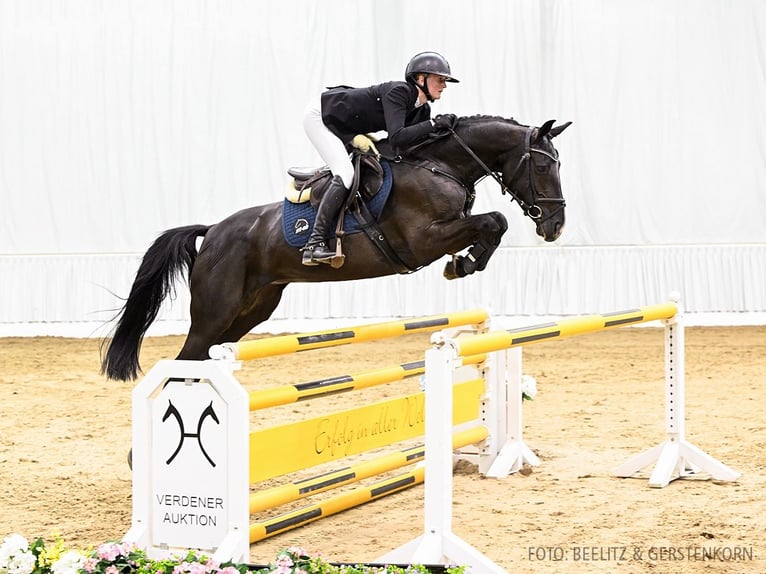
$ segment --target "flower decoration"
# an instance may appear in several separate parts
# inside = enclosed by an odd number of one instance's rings
[[[353,565],[349,564],[335,565],[327,563],[319,557],[311,557],[302,547],[291,547],[279,553],[275,562],[264,568],[252,570],[256,574],[427,574],[431,572],[423,565],[412,565],[404,567],[391,565],[377,565],[373,566],[359,564]],[[464,574],[465,568],[461,566],[451,566],[444,569],[447,574]]]
[[[0,548],[0,574],[247,574],[251,572],[258,574],[428,574],[429,570],[422,565],[403,566],[333,565],[316,556],[312,558],[302,547],[291,547],[280,552],[273,563],[263,568],[229,562],[220,564],[203,555],[190,551],[175,557],[164,559],[150,559],[144,550],[125,542],[107,542],[90,552],[64,549],[63,541],[59,539],[48,548],[40,537],[30,545],[27,539],[16,533],[5,538]],[[461,565],[444,569],[447,574],[462,574],[466,570]]]
[[[533,400],[537,393],[536,379],[530,375],[522,375],[521,380],[521,391],[523,400]]]
[[[14,534],[5,538],[3,543],[0,547],[0,573],[15,574],[29,574],[34,571],[37,564],[37,556],[25,538],[17,534]]]

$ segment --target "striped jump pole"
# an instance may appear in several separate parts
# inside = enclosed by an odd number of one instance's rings
[[[400,336],[408,334],[436,331],[453,327],[480,325],[488,319],[488,312],[483,309],[474,309],[466,311],[357,326],[343,329],[329,330],[303,334],[278,336],[269,338],[216,345],[210,347],[209,354],[212,359],[239,360],[252,360],[260,358],[292,353],[307,350],[331,347],[354,342],[360,342]]]
[[[657,465],[648,480],[651,487],[664,487],[673,479],[688,476],[702,469],[716,479],[726,481],[735,480],[741,475],[684,440],[684,332],[678,298],[669,302],[630,310],[562,319],[558,321],[529,327],[500,331],[492,331],[458,339],[437,339],[437,344],[451,347],[457,355],[480,353],[491,353],[559,338],[595,332],[613,328],[659,320],[665,323],[665,385],[666,441],[634,458],[614,470],[614,474],[624,477],[631,476],[640,469],[656,461]]]
[[[553,322],[515,329],[493,331],[459,339],[452,342],[460,356],[478,353],[487,353],[509,348],[547,341],[547,340],[585,334],[623,326],[644,323],[657,320],[668,320],[673,318],[678,310],[677,302],[669,302],[625,311],[568,318]]]
[[[249,536],[251,543],[307,524],[400,491],[418,484],[422,484],[424,480],[424,467],[416,467],[414,470],[389,478],[380,481],[368,487],[361,487],[346,493],[337,494],[321,502],[302,509],[287,513],[263,522],[251,523],[249,527]]]
[[[525,463],[538,467],[540,460],[522,439],[522,407],[520,395],[521,351],[523,346],[559,338],[568,337],[659,320],[674,323],[678,312],[678,305],[676,301],[621,311],[566,318],[557,321],[507,330],[492,331],[458,339],[446,338],[437,333],[432,339],[435,344],[448,344],[454,346],[457,356],[468,355],[479,352],[492,355],[495,363],[502,361],[502,369],[489,369],[486,377],[507,377],[509,397],[505,419],[513,425],[508,440],[496,455],[489,469],[484,472],[485,476],[499,478],[521,469]],[[661,475],[655,476],[649,481],[651,485],[663,486],[668,483],[667,474],[664,470]],[[668,404],[674,404],[676,397],[668,396]]]
[[[425,456],[425,445],[418,445],[401,451],[385,455],[338,470],[252,494],[250,498],[250,512],[254,513],[346,485],[409,465],[421,462]],[[419,466],[408,472],[381,480],[371,485],[359,487],[351,491],[339,494],[319,503],[265,520],[250,524],[250,542],[252,543],[320,519],[421,483],[424,479],[424,469]],[[452,440],[452,448],[457,449],[483,441],[489,435],[485,426],[475,426],[455,433]]]
[[[311,381],[249,392],[249,407],[251,411],[334,395],[345,392],[354,391],[394,382],[421,375],[425,372],[425,360],[420,360],[350,375],[342,375]],[[463,359],[464,364],[478,364],[483,362],[487,359],[487,354],[468,356]]]
[[[346,467],[309,478],[273,487],[250,495],[250,513],[254,514],[344,485],[421,461],[425,455],[425,447],[421,444],[369,460],[350,467]]]

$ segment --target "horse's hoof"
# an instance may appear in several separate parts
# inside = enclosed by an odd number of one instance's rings
[[[450,260],[445,266],[444,270],[443,275],[447,280],[451,280],[459,278],[459,275],[456,273],[454,260]]]
[[[466,260],[464,256],[458,256],[448,262],[445,266],[444,272],[443,274],[446,279],[450,280],[464,277],[473,272],[475,269],[467,269]]]

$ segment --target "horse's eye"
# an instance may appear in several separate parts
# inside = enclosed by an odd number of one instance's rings
[[[549,172],[549,166],[545,165],[536,165],[535,168],[536,173],[541,174],[541,175]]]

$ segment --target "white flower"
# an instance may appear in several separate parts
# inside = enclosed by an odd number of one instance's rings
[[[28,541],[22,536],[18,534],[12,534],[4,539],[3,543],[0,547],[0,561],[7,561],[9,557],[28,550],[29,548]]]
[[[521,387],[522,399],[531,400],[534,398],[537,392],[536,380],[533,376],[527,375],[522,375],[521,380]]]
[[[23,551],[10,557],[5,565],[0,565],[0,572],[6,572],[9,574],[31,574],[35,567],[36,563],[36,557],[29,551]]]
[[[35,556],[31,552],[27,551],[20,554],[14,557],[9,564],[8,570],[9,574],[31,574],[35,567],[37,560]]]
[[[36,558],[29,548],[28,541],[23,537],[17,534],[12,534],[4,539],[3,543],[0,547],[0,574],[30,574],[34,569],[36,562]]]
[[[82,567],[85,561],[85,557],[81,554],[79,552],[70,550],[63,553],[51,566],[52,574],[77,574]]]

